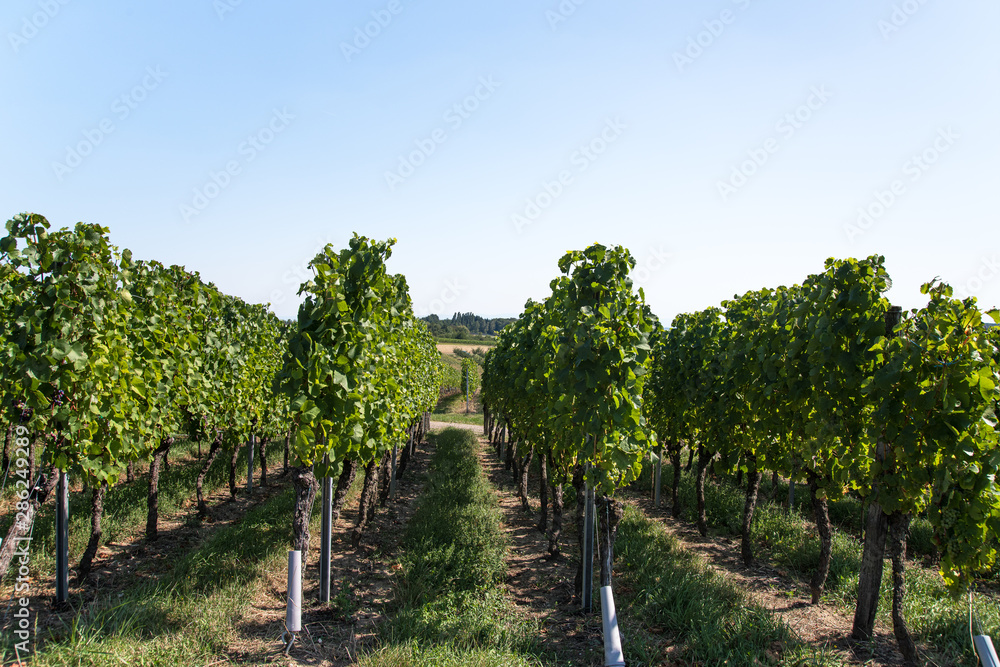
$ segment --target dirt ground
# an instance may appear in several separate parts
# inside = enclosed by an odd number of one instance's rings
[[[354,664],[359,653],[376,649],[378,626],[385,618],[386,606],[392,599],[392,577],[398,569],[399,546],[404,528],[422,488],[429,456],[426,441],[410,459],[404,474],[398,481],[396,497],[378,509],[366,528],[364,536],[356,549],[351,546],[351,534],[357,518],[360,478],[355,484],[333,529],[331,561],[331,601],[329,605],[319,602],[318,565],[320,554],[320,541],[318,533],[312,536],[303,596],[302,633],[285,658],[283,645],[277,640],[284,630],[286,575],[285,569],[270,572],[255,593],[253,620],[240,630],[240,641],[231,646],[230,659],[245,664],[275,664],[338,667]],[[363,478],[363,470],[357,476]]]
[[[672,535],[678,539],[686,549],[701,556],[708,566],[739,586],[755,602],[779,616],[803,641],[815,647],[825,647],[845,663],[870,666],[893,666],[902,664],[892,629],[880,621],[876,625],[874,643],[857,642],[850,639],[854,617],[841,608],[831,604],[810,605],[811,595],[807,584],[760,560],[749,568],[744,566],[741,558],[739,538],[713,535],[703,538],[695,526],[671,517],[668,502],[656,509],[649,498],[633,496],[628,500],[636,505],[649,517],[660,521]]]
[[[573,519],[572,508],[565,508],[561,543],[562,556],[557,560],[548,559],[548,539],[538,528],[537,476],[533,477],[529,490],[533,500],[531,513],[525,512],[516,494],[516,485],[511,472],[506,471],[485,438],[480,436],[481,447],[480,458],[484,470],[497,490],[497,496],[512,543],[507,562],[509,571],[506,589],[517,608],[540,624],[542,649],[573,665],[598,667],[604,664],[603,637],[600,615],[583,615],[574,597],[574,581],[577,565],[575,554],[575,531],[571,530]],[[483,427],[475,426],[481,432]]]

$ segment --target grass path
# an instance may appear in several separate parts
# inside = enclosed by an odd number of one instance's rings
[[[691,474],[682,474],[680,502],[683,511],[680,521],[668,517],[670,468],[664,468],[664,507],[654,510],[647,498],[649,484],[638,484],[625,495],[713,567],[781,617],[808,643],[826,646],[848,664],[885,665],[901,664],[889,617],[891,606],[891,572],[887,563],[883,580],[874,643],[850,641],[862,544],[849,525],[834,528],[833,557],[826,590],[819,605],[809,605],[808,580],[817,563],[819,546],[812,521],[795,511],[788,514],[777,504],[761,497],[753,527],[757,563],[750,569],[741,565],[739,535],[744,492],[724,477],[705,485],[709,536],[703,539],[694,528],[694,492]],[[922,557],[907,562],[907,592],[903,609],[926,664],[973,666],[978,664],[970,646],[968,619],[968,598],[956,600],[949,595],[936,568]],[[996,635],[1000,627],[1000,602],[994,585],[985,581],[975,597],[975,609],[988,634]],[[856,502],[847,499],[848,515],[854,515]]]
[[[503,585],[507,572],[508,540],[494,490],[483,473],[479,457],[480,443],[469,430],[448,428],[433,436],[435,449],[428,473],[428,479],[404,534],[400,562],[394,581],[395,597],[380,633],[383,640],[381,648],[358,661],[367,667],[422,667],[427,664],[445,667],[509,667],[553,664],[538,644],[538,625],[513,604]]]

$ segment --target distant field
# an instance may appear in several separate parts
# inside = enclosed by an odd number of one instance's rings
[[[454,349],[463,349],[471,352],[475,347],[488,348],[493,346],[492,344],[488,344],[476,341],[477,342],[460,343],[445,343],[437,342],[437,350],[443,354],[454,354]]]
[[[495,338],[475,339],[476,338],[463,339],[441,338],[436,338],[437,344],[448,343],[458,344],[460,347],[469,345],[470,346],[486,346],[493,347],[496,343]]]

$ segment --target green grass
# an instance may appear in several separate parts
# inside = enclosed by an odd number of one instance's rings
[[[465,405],[464,394],[456,393],[445,397],[439,400],[431,414],[431,420],[453,423],[474,424],[482,425],[484,417],[479,395],[473,395],[470,401],[470,414],[465,414]]]
[[[31,663],[37,667],[83,665],[99,667],[126,664],[138,667],[212,663],[226,655],[246,615],[253,612],[254,583],[269,571],[282,568],[291,536],[291,514],[294,503],[293,490],[287,489],[249,511],[240,522],[219,530],[202,545],[177,561],[172,571],[156,582],[136,586],[117,599],[101,598],[82,609],[70,624],[51,630]]]
[[[426,646],[414,641],[410,641],[404,644],[389,646],[362,658],[358,663],[366,667],[532,667],[545,664],[531,657],[517,655],[502,650],[477,648],[471,649],[461,649],[448,645]]]
[[[451,423],[472,424],[482,426],[483,422],[483,414],[471,413],[467,415],[463,413],[449,413],[443,414],[437,413],[433,413],[431,417],[432,421]]]
[[[102,521],[102,543],[122,541],[138,534],[144,534],[147,511],[148,475],[141,476],[137,474],[134,482],[117,484],[106,491]],[[159,515],[161,519],[182,510],[185,502],[195,495],[197,477],[205,459],[187,458],[197,451],[197,443],[183,440],[171,449],[169,467],[161,472],[159,487]],[[54,503],[50,500],[41,509],[34,525],[32,546],[34,555],[31,562],[33,577],[48,577],[55,569],[54,543],[55,524]],[[90,538],[91,493],[70,493],[69,549],[71,568],[77,564]],[[222,451],[205,478],[204,491],[207,495],[228,484],[229,453]],[[244,488],[246,476],[245,446],[240,452],[237,464],[237,478],[240,490]],[[1,535],[5,535],[14,517],[8,515],[0,525]],[[274,462],[281,459],[274,454],[278,449],[271,444],[271,470],[275,469]],[[196,508],[191,506],[188,510],[193,521]],[[204,445],[202,454],[207,456],[208,446]]]
[[[626,637],[623,648],[630,665],[656,665],[665,663],[664,642],[673,646],[670,663],[727,665],[752,667],[763,664],[798,664],[807,657],[812,665],[835,664],[821,653],[816,653],[799,644],[785,624],[769,612],[750,602],[741,591],[705,566],[658,523],[646,518],[635,507],[627,506],[616,543],[616,595]]]
[[[938,654],[935,660],[948,664],[973,666],[977,663],[970,647],[968,620],[968,597],[956,601],[946,589],[942,578],[934,569],[911,567],[907,571],[907,591],[904,607],[905,617],[914,636]],[[806,582],[818,566],[819,544],[805,488],[797,487],[794,511],[786,515],[784,508],[764,497],[770,489],[769,475],[762,484],[762,494],[754,517],[753,532],[757,557],[771,562]],[[863,546],[850,517],[856,517],[860,523],[861,502],[849,498],[831,502],[831,518],[834,523],[831,564],[824,599],[839,605],[848,613],[853,613],[857,598],[857,580]],[[711,532],[738,538],[741,529],[744,494],[729,478],[723,477],[716,483],[706,483],[706,514]],[[993,594],[975,595],[974,609],[986,633],[996,637],[1000,632],[1000,600]],[[693,523],[696,519],[696,504],[693,473],[682,473],[680,488],[682,519]],[[891,566],[886,562],[878,615],[891,628]],[[662,496],[668,504],[673,471],[671,466],[664,466]],[[926,522],[915,522],[916,541],[928,540]],[[787,485],[782,483],[775,498],[786,498]],[[641,480],[649,480],[648,464]],[[835,513],[841,518],[833,521]]]
[[[478,441],[470,431],[448,429],[432,437],[436,448],[428,470],[428,480],[417,507],[406,528],[403,543],[402,569],[397,579],[395,597],[389,612],[390,619],[380,630],[383,647],[362,659],[359,664],[375,666],[424,665],[542,665],[537,638],[540,633],[536,623],[519,615],[505,594],[502,585],[506,575],[506,554],[509,546],[492,488],[484,476],[477,457]]]

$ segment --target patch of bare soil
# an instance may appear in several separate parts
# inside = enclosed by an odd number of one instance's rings
[[[802,641],[817,648],[824,647],[845,664],[875,666],[903,665],[892,630],[880,621],[876,623],[874,642],[860,642],[850,639],[854,617],[836,605],[823,603],[810,605],[811,594],[807,583],[760,559],[748,568],[743,565],[740,549],[740,538],[712,535],[702,537],[695,526],[670,516],[669,506],[665,502],[657,509],[650,498],[633,496],[628,500],[640,508],[647,516],[660,521],[671,534],[680,541],[684,548],[701,556],[707,565],[746,592],[750,599],[780,617]]]
[[[329,604],[319,602],[319,564],[321,545],[319,530],[312,534],[303,590],[302,631],[286,657],[280,638],[284,631],[286,603],[287,572],[284,565],[272,570],[257,584],[252,610],[238,627],[239,639],[230,645],[229,659],[236,664],[276,664],[333,667],[355,664],[360,653],[378,648],[378,627],[385,620],[386,608],[394,593],[393,577],[399,569],[399,546],[406,523],[414,510],[425,479],[429,455],[426,441],[410,459],[403,476],[398,480],[396,497],[377,509],[374,517],[370,519],[358,548],[351,547],[351,533],[356,522],[363,470],[359,470],[358,477],[333,528],[331,560],[331,600]]]
[[[557,560],[548,560],[548,538],[538,528],[539,515],[537,503],[532,503],[531,513],[523,511],[511,472],[506,471],[485,437],[480,435],[480,461],[492,484],[496,487],[498,503],[503,513],[505,526],[512,543],[507,560],[508,570],[507,590],[516,607],[524,614],[535,619],[541,628],[540,638],[543,650],[557,657],[561,663],[598,667],[604,664],[602,625],[599,613],[583,615],[574,594],[574,579],[577,567],[576,542],[572,508],[565,508],[561,542],[562,556]],[[538,475],[531,475],[528,495],[533,499],[538,497]]]

